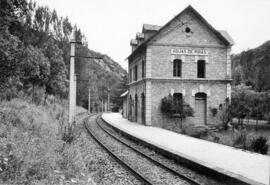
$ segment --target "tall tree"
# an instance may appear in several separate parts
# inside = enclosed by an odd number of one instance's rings
[[[32,46],[29,46],[24,49],[22,58],[22,62],[20,64],[21,75],[22,81],[26,84],[30,83],[34,86],[45,86],[48,81],[50,73],[50,64],[48,60],[44,55],[41,50]]]
[[[50,65],[50,73],[47,84],[46,85],[46,93],[51,94],[60,94],[64,96],[67,90],[67,80],[67,73],[65,64],[62,57],[62,52],[58,47],[55,41],[51,38],[42,46],[43,54],[48,58]]]
[[[5,28],[0,28],[0,88],[4,88],[9,79],[14,79],[19,77],[20,71],[18,64],[20,61],[21,52],[22,50],[21,43],[17,37],[10,34],[6,26]]]

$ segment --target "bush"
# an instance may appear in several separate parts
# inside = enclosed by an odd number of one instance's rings
[[[74,141],[75,137],[75,122],[71,123],[73,124],[68,124],[68,125],[63,127],[62,129],[61,127],[61,136],[62,140],[66,142],[67,143],[72,143]]]
[[[165,114],[165,115],[169,115],[170,117],[175,118],[178,123],[178,120],[176,119],[181,118],[179,119],[180,123],[180,127],[182,128],[182,121],[187,117],[193,116],[194,112],[190,105],[186,103],[182,97],[182,95],[177,97],[174,97],[169,94],[168,96],[163,98],[161,101],[161,112]]]
[[[162,98],[161,103],[161,111],[166,114],[171,114],[172,110],[173,100],[173,98],[170,94],[169,96]]]
[[[268,138],[267,140],[267,138],[263,136],[258,136],[260,137],[254,138],[252,139],[251,144],[251,149],[255,152],[263,154],[267,154],[269,145],[267,143]]]

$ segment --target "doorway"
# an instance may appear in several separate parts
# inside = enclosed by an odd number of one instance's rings
[[[195,96],[195,120],[196,124],[205,125],[207,124],[207,95],[204,93],[196,93]]]

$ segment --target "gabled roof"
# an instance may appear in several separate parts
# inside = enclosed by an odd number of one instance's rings
[[[146,40],[135,49],[128,57],[128,59],[131,57],[146,46],[149,42],[153,40],[154,36],[155,37],[163,30],[172,22],[176,19],[182,14],[187,11],[191,11],[196,16],[221,40],[226,46],[230,46],[234,44],[233,40],[231,38],[227,32],[221,31],[221,32],[217,30],[208,23],[194,8],[190,5],[187,7],[181,12],[172,19],[162,27],[154,25],[144,24],[145,28],[149,29],[155,29],[156,33]],[[143,28],[144,30],[144,27]]]

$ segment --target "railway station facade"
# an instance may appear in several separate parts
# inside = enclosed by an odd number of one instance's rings
[[[130,43],[132,51],[128,58],[129,88],[126,97],[125,115],[129,120],[148,125],[161,127],[168,122],[172,121],[162,114],[161,109],[161,99],[170,94],[174,97],[180,97],[192,107],[195,115],[188,120],[198,124],[205,125],[212,122],[214,118],[211,114],[210,107],[218,108],[220,104],[224,103],[224,99],[231,97],[231,61],[230,54],[233,41],[226,31],[219,31],[213,28],[193,7],[189,6],[163,26],[144,24],[141,32],[136,34],[136,39],[132,39]]]

